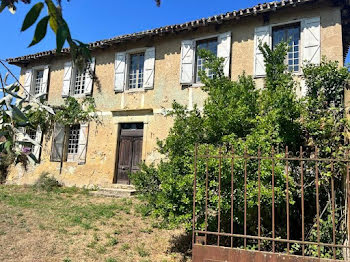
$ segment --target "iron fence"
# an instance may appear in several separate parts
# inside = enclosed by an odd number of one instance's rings
[[[316,148],[312,149],[300,147],[299,151],[294,154],[286,146],[282,152],[273,148],[268,152],[257,149],[256,155],[247,149],[235,152],[233,147],[224,147],[217,149],[196,145],[195,150],[193,197],[193,244],[198,244],[236,248],[332,259],[349,259],[349,250],[350,220],[347,213],[350,209],[349,194],[349,152],[335,156],[330,153],[321,152]]]

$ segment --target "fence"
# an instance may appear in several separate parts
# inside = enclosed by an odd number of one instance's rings
[[[336,259],[348,259],[349,246],[348,241],[350,222],[348,218],[349,203],[349,152],[335,156],[325,150],[305,148],[300,147],[299,151],[294,154],[290,152],[287,147],[281,152],[273,148],[268,152],[258,149],[255,154],[247,150],[235,152],[234,148],[225,147],[217,149],[207,146],[196,146],[195,151],[193,209],[193,245],[199,244],[206,246],[226,247],[309,257]]]

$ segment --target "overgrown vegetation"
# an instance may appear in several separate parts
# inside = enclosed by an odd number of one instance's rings
[[[308,92],[304,98],[298,98],[295,89],[300,85],[294,79],[284,63],[287,51],[286,44],[280,44],[272,50],[267,46],[261,47],[266,63],[266,72],[265,87],[261,90],[257,89],[252,77],[242,74],[237,81],[232,81],[223,75],[221,60],[207,51],[201,50],[199,55],[206,58],[206,66],[214,72],[214,78],[208,78],[203,71],[200,76],[205,86],[203,90],[209,94],[202,112],[195,107],[192,111],[177,103],[173,104],[174,125],[166,139],[158,143],[160,152],[167,157],[157,167],[144,165],[139,173],[132,175],[133,182],[147,201],[154,215],[162,217],[167,225],[185,223],[190,231],[192,215],[194,148],[196,143],[204,145],[199,147],[199,154],[209,153],[217,155],[231,153],[232,147],[237,155],[257,155],[259,150],[262,156],[271,155],[273,147],[278,158],[285,155],[285,145],[292,152],[297,153],[300,145],[304,147],[305,154],[309,156],[313,154],[315,147],[319,147],[320,157],[343,156],[348,147],[345,138],[348,122],[345,116],[344,90],[350,78],[347,68],[339,68],[338,63],[325,60],[319,65],[305,65],[304,76]],[[271,160],[261,161],[261,200],[258,204],[258,187],[257,172],[258,166],[256,161],[247,161],[247,232],[254,235],[257,231],[257,204],[261,206],[262,235],[271,237],[271,207],[272,203],[271,176]],[[324,234],[329,228],[330,181],[331,175],[335,179],[337,217],[337,240],[340,244],[344,237],[344,211],[343,166],[337,165],[330,174],[330,165],[322,164],[318,167],[320,171],[320,200],[322,213],[321,222],[321,229]],[[275,181],[276,235],[286,239],[286,184],[285,161],[274,162]],[[288,194],[290,202],[290,224],[299,229],[292,232],[291,239],[300,239],[300,173],[296,164],[290,163],[289,186]],[[238,159],[235,163],[234,194],[234,223],[235,233],[243,234],[244,178],[244,161]],[[230,233],[231,180],[230,159],[222,160],[221,189],[221,231]],[[217,231],[218,187],[218,162],[215,158],[208,161],[209,179],[209,207],[212,211],[208,217],[208,230]],[[306,172],[305,205],[311,213],[305,219],[307,237],[310,242],[315,236],[315,202],[314,172]],[[206,161],[198,161],[198,173],[203,175],[197,179],[197,227],[204,228],[205,176]],[[271,250],[271,242],[262,242],[263,249]],[[321,252],[324,257],[329,257],[332,253],[328,249]],[[287,246],[278,243],[277,250],[283,251]],[[302,247],[294,246],[292,251],[298,254]],[[244,242],[235,239],[235,246],[241,246]],[[250,248],[256,247],[256,242],[248,241]],[[312,254],[314,247],[307,247],[307,252]],[[314,164],[306,167],[307,171],[314,168]],[[325,241],[331,241],[331,233]]]
[[[62,186],[61,185],[53,176],[50,176],[50,174],[46,172],[45,172],[41,174],[39,178],[34,185],[34,187],[40,190],[46,191],[47,192],[51,192],[56,189]]]

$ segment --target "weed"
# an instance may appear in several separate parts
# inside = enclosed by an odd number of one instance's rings
[[[104,261],[107,262],[118,262],[117,259],[113,258],[108,258]]]
[[[136,248],[136,252],[140,255],[138,256],[144,257],[148,257],[150,254],[150,252],[145,249],[144,244],[140,244],[142,245],[138,245]]]
[[[117,235],[121,234],[121,231],[118,229],[117,228],[114,232],[115,235]]]
[[[144,229],[140,229],[140,232],[143,233],[151,234],[153,231],[151,228],[146,228]]]
[[[120,242],[115,238],[110,238],[110,240],[109,240],[107,245],[110,246],[114,246],[118,244]]]
[[[126,251],[130,249],[130,245],[128,243],[124,243],[121,247],[120,250],[122,251]]]
[[[39,178],[34,185],[34,188],[45,191],[50,192],[54,191],[56,189],[62,186],[58,181],[47,172],[43,172],[40,176]]]
[[[65,262],[72,262],[71,259],[67,258],[66,258],[62,261]]]

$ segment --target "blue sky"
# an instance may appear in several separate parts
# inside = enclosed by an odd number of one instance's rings
[[[263,1],[249,0],[244,1],[222,0],[217,0],[214,5],[212,0],[201,0],[199,5],[197,0],[163,0],[162,6],[157,8],[153,0],[106,0],[102,1],[90,0],[72,0],[68,2],[64,0],[64,15],[69,24],[73,37],[84,42],[89,42],[112,37],[118,35],[140,31],[166,25],[184,22],[246,7],[252,6]],[[55,40],[54,35],[50,32],[42,42],[32,48],[27,48],[32,39],[35,27],[31,28],[25,32],[19,32],[25,15],[29,9],[28,5],[20,4],[17,12],[14,16],[6,10],[0,14],[1,33],[0,50],[0,59],[19,56],[55,48]],[[10,67],[16,74],[20,74],[17,67]],[[5,72],[1,67],[0,72]],[[346,62],[350,62],[349,56]],[[31,1],[35,3],[39,1]],[[46,14],[43,12],[42,16]]]

